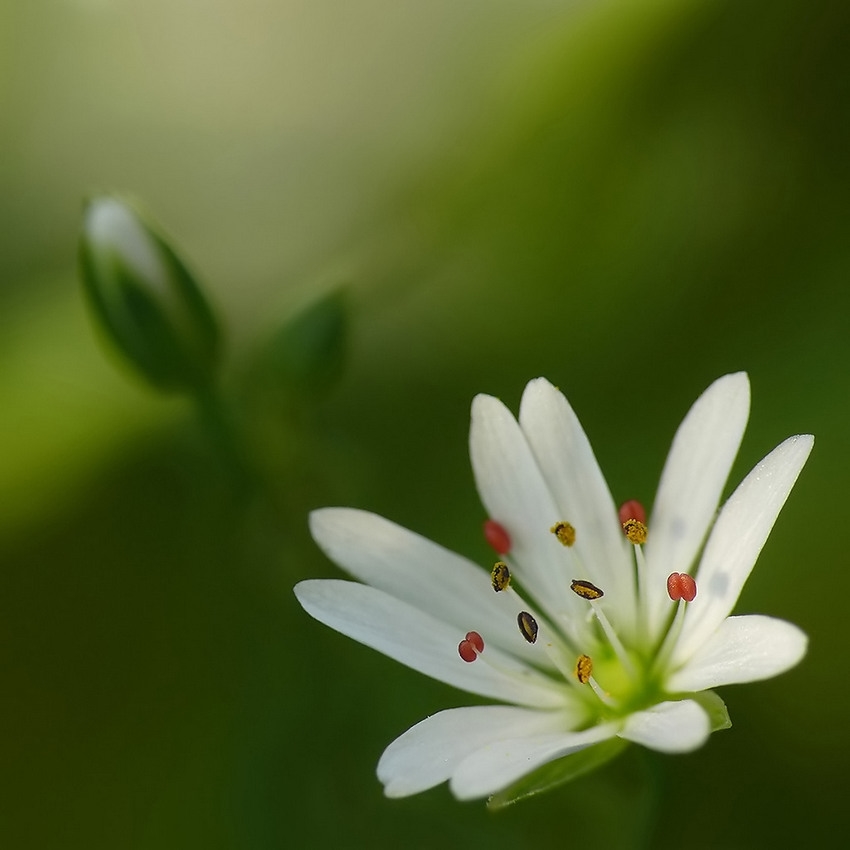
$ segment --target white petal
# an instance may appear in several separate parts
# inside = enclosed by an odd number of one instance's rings
[[[479,749],[499,739],[525,737],[570,730],[571,716],[565,711],[543,711],[507,706],[479,706],[446,710],[427,718],[408,730],[387,747],[378,764],[377,773],[388,797],[402,797],[418,793],[448,780],[460,762]]]
[[[560,512],[560,518],[569,522],[577,529],[575,550],[584,568],[581,578],[589,580],[606,591],[603,606],[620,631],[628,634],[634,625],[635,609],[634,567],[629,546],[620,526],[616,507],[587,437],[579,421],[564,395],[545,379],[539,378],[528,383],[522,398],[519,422]]]
[[[572,578],[581,578],[574,572],[571,551],[562,546],[549,530],[561,517],[520,427],[506,407],[496,398],[480,395],[473,400],[470,436],[470,456],[480,497],[490,516],[504,526],[512,540],[510,559],[519,580],[554,621],[561,622],[560,614],[568,612],[576,624],[587,611],[578,604],[581,600],[570,591],[569,583]]]
[[[667,578],[672,572],[689,572],[716,511],[722,491],[741,441],[749,413],[749,382],[746,373],[736,373],[719,378],[697,399],[678,429],[665,464],[649,523],[649,533],[645,549],[647,574],[644,586],[651,589],[645,599],[651,632],[655,636],[664,623],[670,602],[664,590]]]
[[[488,645],[499,646],[540,666],[550,666],[547,657],[523,639],[516,625],[517,600],[504,593],[498,594],[493,591],[489,574],[480,567],[440,546],[375,514],[347,508],[324,508],[310,514],[310,527],[313,537],[329,558],[356,578],[393,596],[457,628],[459,639],[469,630],[477,630],[483,635]]]
[[[458,655],[457,646],[463,636],[458,630],[379,590],[353,582],[334,580],[308,580],[295,585],[295,595],[307,613],[326,625],[420,672],[466,691],[522,705],[550,708],[564,705],[563,690],[541,673],[494,648],[485,647],[485,656],[471,663],[464,662]]]
[[[732,610],[781,509],[785,502],[813,446],[813,437],[804,435],[789,438],[775,449],[752,470],[726,503],[712,531],[696,575],[698,590],[696,600],[688,605],[682,631],[672,657],[672,664],[679,667],[706,642]]]
[[[748,615],[728,618],[713,635],[693,656],[684,667],[669,678],[667,684],[668,690],[694,692],[724,685],[749,682],[773,677],[791,668],[804,657],[807,646],[807,637],[799,628],[785,621],[759,615]]]
[[[525,775],[547,763],[579,751],[614,736],[616,729],[615,724],[604,724],[580,732],[544,734],[498,740],[486,745],[463,760],[458,766],[451,779],[450,786],[457,799],[466,800],[487,796],[505,788]]]
[[[694,700],[682,700],[661,703],[647,710],[635,713],[629,716],[619,737],[638,743],[649,748],[663,752],[685,752],[693,750],[704,744],[710,733],[710,722],[707,714]]]

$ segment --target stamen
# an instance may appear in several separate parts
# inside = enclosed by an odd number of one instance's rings
[[[571,547],[575,544],[576,538],[576,532],[574,527],[568,522],[560,521],[551,527],[551,531],[565,547]]]
[[[532,615],[525,611],[521,611],[517,617],[517,621],[520,632],[527,642],[533,644],[536,642],[538,633],[538,624]]]
[[[617,702],[606,692],[601,687],[597,681],[593,676],[590,676],[588,681],[590,686],[598,698],[604,703],[609,706],[616,706]]]
[[[675,616],[659,649],[656,654],[653,671],[661,669],[666,665],[681,632],[685,616],[685,605],[678,605]],[[675,602],[683,601],[689,603],[695,599],[697,592],[696,582],[690,575],[682,573],[672,572],[667,580],[667,589],[669,597]]]
[[[636,672],[622,643],[618,637],[607,617],[596,601],[605,595],[602,590],[587,580],[572,580],[571,589],[579,596],[589,602],[593,613],[596,617],[611,645],[614,649],[625,669],[633,676]]]
[[[646,542],[648,531],[646,524],[634,518],[630,518],[623,523],[623,530],[628,540],[635,545],[641,545]]]
[[[692,602],[696,596],[697,592],[696,582],[690,575],[682,573],[673,572],[667,579],[667,588],[668,594],[673,601],[678,601],[682,599],[686,602]]]
[[[570,586],[574,593],[587,600],[595,600],[600,598],[605,594],[602,590],[590,582],[585,580],[579,580],[573,579]]]
[[[495,520],[489,519],[484,522],[483,527],[485,538],[488,544],[495,550],[497,554],[503,555],[511,551],[511,539],[509,534],[505,528]]]
[[[682,597],[685,601],[689,603],[693,601],[697,594],[697,588],[695,580],[689,574],[680,574],[680,586]]]
[[[520,630],[527,641],[541,647],[550,660],[566,681],[578,688],[581,687],[572,678],[572,671],[567,660],[569,651],[557,641],[553,642],[548,639],[548,626],[539,627],[534,617],[527,612],[523,612],[517,617]]]
[[[636,671],[623,645],[610,622],[604,612],[594,599],[590,599],[590,605],[605,634],[618,657],[624,669],[634,676]]]
[[[480,634],[474,631],[469,631],[463,641],[458,644],[458,652],[462,660],[469,663],[475,661],[480,653],[484,651],[484,642]]]
[[[499,592],[506,590],[510,587],[511,577],[510,571],[506,563],[502,561],[497,561],[494,566],[491,572],[491,580],[494,591]]]
[[[636,500],[628,500],[621,505],[618,511],[619,519],[622,526],[629,520],[635,520],[645,525],[646,523],[646,512],[642,503]]]
[[[617,704],[601,687],[592,675],[593,667],[592,659],[588,656],[583,654],[579,656],[576,663],[575,672],[576,678],[581,685],[589,684],[596,695],[605,705],[613,706]]]
[[[458,654],[463,661],[469,663],[476,661],[496,671],[501,675],[513,679],[521,685],[527,683],[527,671],[524,666],[500,661],[498,647],[495,651],[495,656],[490,653],[484,655],[484,640],[478,632],[470,631],[458,645]],[[570,684],[579,690],[582,686],[572,677],[566,657],[569,653],[556,638],[553,642],[546,640],[546,632],[538,629],[537,621],[529,612],[522,612],[518,618],[520,630],[527,641],[536,645],[534,652],[541,647],[553,665]]]
[[[592,676],[593,665],[592,660],[588,655],[580,655],[577,660],[576,664],[575,673],[576,677],[581,684],[587,684]]]
[[[466,640],[472,644],[478,653],[484,652],[484,641],[480,634],[475,631],[469,631],[466,636]]]
[[[648,615],[647,610],[646,589],[644,586],[644,579],[647,575],[647,566],[642,546],[636,545],[632,548],[635,558],[635,577],[638,597],[637,614],[638,633],[644,633],[646,628],[646,623]]]
[[[650,676],[654,675],[656,671],[665,669],[671,655],[681,632],[685,617],[686,605],[678,605],[675,616],[660,647],[656,653],[654,662],[650,672]]]

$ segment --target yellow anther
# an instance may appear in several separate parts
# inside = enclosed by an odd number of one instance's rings
[[[574,593],[587,600],[593,600],[601,598],[604,594],[602,590],[590,582],[583,580],[572,580],[571,587]]]
[[[491,572],[491,580],[494,591],[498,592],[506,590],[510,586],[511,578],[510,570],[505,562],[501,561],[497,561],[494,566]]]
[[[558,522],[549,529],[565,547],[569,547],[573,546],[576,540],[576,532],[574,527],[567,522]]]
[[[588,656],[583,654],[578,657],[576,664],[575,673],[576,677],[581,684],[585,684],[589,682],[592,675],[593,665],[592,659]]]
[[[628,519],[623,524],[623,529],[626,536],[630,542],[636,545],[640,545],[646,542],[648,530],[645,524],[636,519]]]

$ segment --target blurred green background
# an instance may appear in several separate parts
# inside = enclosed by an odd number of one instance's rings
[[[451,0],[147,0],[8,0],[0,6],[0,724],[0,843],[8,848],[549,847],[761,848],[841,845],[850,828],[847,787],[847,623],[843,600],[850,588],[837,495],[850,479],[848,156],[850,100],[850,5],[839,2]],[[729,487],[787,434],[813,431],[819,442],[737,607],[791,619],[812,638],[805,664],[777,680],[723,690],[734,725],[692,756],[662,757],[635,749],[592,776],[501,813],[453,801],[445,787],[402,801],[384,800],[374,769],[384,745],[426,714],[471,700],[352,643],[307,618],[290,591],[300,578],[339,575],[308,538],[308,510],[336,503],[374,510],[487,564],[466,446],[469,402],[477,391],[495,393],[515,409],[525,381],[542,373],[566,391],[586,427],[616,498],[651,500],[669,441],[688,405],[717,375],[749,370],[754,400],[749,429]],[[256,481],[245,492],[188,399],[155,394],[115,356],[87,315],[76,273],[76,247],[83,198],[98,190],[129,190],[154,214],[201,277],[228,333],[223,390]],[[346,315],[343,365],[305,384],[287,358],[302,345],[291,324],[301,304],[338,289]]]

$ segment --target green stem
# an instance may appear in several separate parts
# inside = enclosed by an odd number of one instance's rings
[[[249,459],[243,437],[238,427],[232,410],[222,396],[217,386],[207,385],[196,390],[195,397],[199,419],[221,461],[235,493],[241,498],[248,498],[256,491],[258,482],[256,473]]]
[[[645,787],[648,791],[648,796],[642,828],[638,833],[638,840],[635,845],[640,850],[649,850],[656,846],[655,838],[663,810],[665,793],[667,785],[666,771],[663,759],[642,747],[636,747],[646,779]]]

